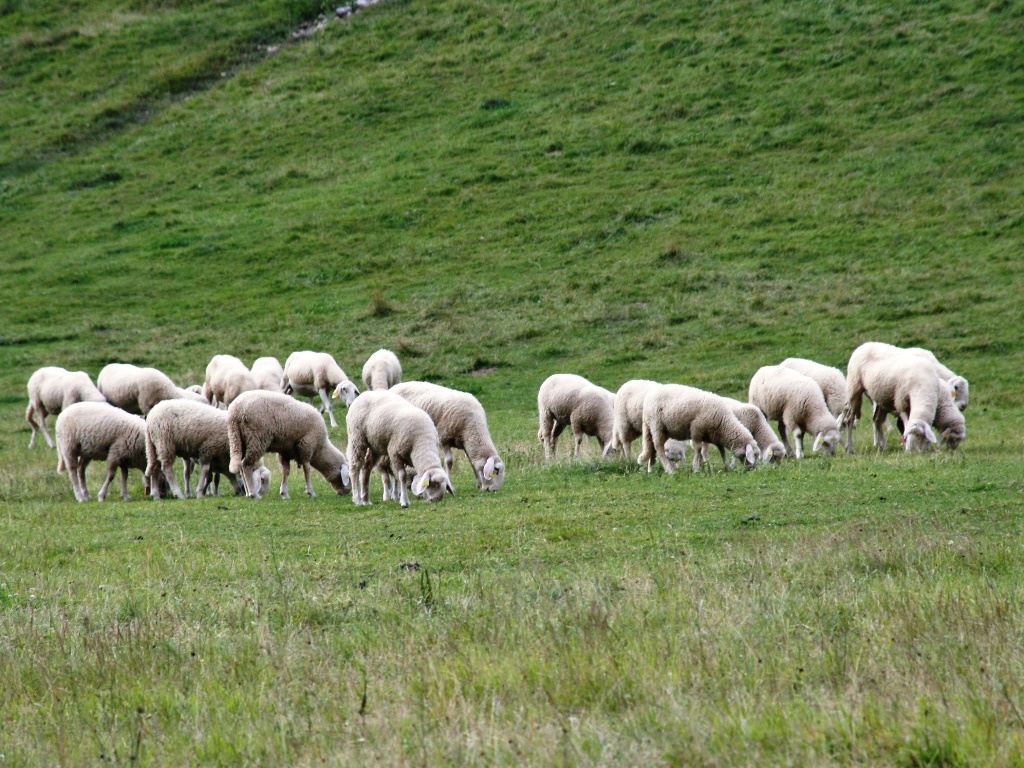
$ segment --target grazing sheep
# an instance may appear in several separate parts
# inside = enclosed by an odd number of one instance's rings
[[[725,459],[727,450],[751,468],[757,461],[757,445],[751,433],[736,417],[723,397],[696,388],[675,384],[668,384],[652,389],[644,399],[643,412],[643,450],[638,463],[646,464],[649,472],[653,470],[655,456],[660,460],[666,472],[675,472],[675,461],[666,453],[666,442],[670,439],[691,441],[694,449],[693,471],[701,471],[705,461],[707,443],[717,446]],[[731,463],[727,461],[725,466],[731,469]]]
[[[76,500],[80,502],[91,501],[86,482],[86,468],[92,460],[107,460],[107,475],[98,495],[99,501],[104,501],[110,484],[119,467],[122,475],[122,499],[129,502],[130,498],[127,488],[128,468],[146,471],[146,423],[142,418],[102,402],[81,402],[70,406],[59,415],[55,426],[60,463],[68,470]]]
[[[642,426],[643,404],[646,395],[661,384],[650,380],[639,379],[628,381],[621,386],[615,394],[613,413],[613,432],[611,450],[621,450],[626,457],[632,457],[632,443],[642,436]]]
[[[845,427],[843,416],[847,403],[847,392],[845,375],[839,369],[802,358],[787,358],[780,365],[794,370],[814,380],[822,390],[828,410],[839,420],[841,433]],[[852,454],[853,450],[852,439],[852,429],[846,429],[847,437],[847,451]]]
[[[555,374],[547,378],[540,387],[538,394],[539,427],[538,438],[544,447],[546,456],[552,460],[555,456],[558,438],[567,425],[572,427],[575,441],[574,456],[578,456],[584,436],[594,436],[598,441],[604,455],[612,448],[615,395],[606,389],[593,384],[583,377],[572,374]]]
[[[947,382],[950,386],[955,405],[961,412],[965,411],[969,403],[969,383],[965,377],[956,374],[940,362],[932,352],[926,349],[913,347],[904,349],[906,352],[928,360],[934,364],[941,378]]]
[[[796,458],[804,458],[803,436],[808,432],[815,435],[812,452],[822,449],[831,457],[840,439],[839,423],[829,410],[821,388],[814,380],[788,367],[776,366],[764,366],[757,371],[751,381],[749,389],[749,401],[763,411],[767,418],[778,422],[780,437],[789,456],[794,453],[789,440],[790,433],[796,440]]]
[[[282,392],[282,386],[283,368],[276,357],[266,356],[255,360],[250,370],[258,389],[275,392]]]
[[[256,390],[241,394],[228,408],[228,422],[230,453],[229,472],[240,473],[248,496],[257,497],[259,484],[254,475],[264,454],[268,452],[277,452],[282,469],[281,497],[290,498],[288,487],[291,460],[303,467],[307,496],[316,497],[311,481],[310,466],[321,473],[339,495],[351,492],[349,464],[344,453],[330,442],[323,419],[314,407],[284,394]]]
[[[723,398],[739,421],[750,431],[760,450],[760,460],[764,463],[781,464],[786,455],[786,448],[771,428],[763,412],[756,406],[750,403],[744,403],[733,398],[723,397]]]
[[[450,478],[453,465],[452,448],[459,449],[465,452],[473,469],[480,490],[497,492],[502,486],[505,478],[504,465],[490,436],[485,411],[477,399],[471,394],[425,382],[404,382],[391,387],[392,391],[428,413],[437,428],[447,470]]]
[[[54,448],[54,443],[47,430],[45,420],[47,415],[57,415],[69,406],[78,402],[104,402],[105,398],[85,372],[79,371],[72,372],[60,367],[44,367],[33,373],[27,384],[29,403],[25,417],[32,429],[29,448],[33,448],[38,434],[41,429],[48,446]]]
[[[359,391],[355,384],[351,381],[330,354],[311,351],[298,351],[291,354],[286,360],[281,381],[281,388],[284,393],[301,395],[312,399],[319,394],[323,405],[321,411],[328,414],[332,429],[338,426],[331,407],[330,398],[342,397],[347,407],[351,405]]]
[[[227,474],[237,493],[245,493],[244,483],[230,470],[230,453],[227,412],[200,403],[184,400],[167,400],[154,406],[146,418],[147,476],[150,480],[153,499],[160,499],[159,486],[151,484],[162,475],[166,478],[172,493],[178,498],[191,498],[191,476],[194,463],[202,467],[195,496],[202,498],[209,486],[212,475]],[[259,479],[258,497],[264,495],[269,488],[270,474],[260,459],[256,472]],[[175,478],[174,463],[179,455],[184,461],[185,492],[183,493]]]
[[[364,393],[350,407],[346,420],[354,482],[353,499],[357,505],[370,505],[369,486],[371,471],[380,459],[387,457],[389,470],[397,474],[400,504],[403,508],[409,506],[407,467],[412,466],[415,475],[411,483],[414,495],[432,502],[440,501],[446,492],[455,493],[448,475],[442,467],[438,454],[439,438],[437,430],[429,414],[393,392],[376,390]]]
[[[394,353],[386,349],[380,349],[369,357],[363,367],[361,375],[366,390],[386,390],[402,382],[402,369],[398,358]]]
[[[230,355],[215,355],[207,366],[203,394],[211,405],[225,408],[242,392],[257,389],[256,381],[242,360]]]
[[[102,369],[97,380],[97,387],[110,403],[130,413],[145,416],[153,406],[162,401],[172,399],[185,399],[208,404],[208,399],[204,396],[178,386],[165,374],[155,368],[142,368],[128,364],[109,364]]]
[[[885,418],[890,412],[899,415],[904,425],[903,438],[906,450],[912,452],[939,440],[932,429],[933,424],[941,430],[943,442],[954,449],[966,438],[966,431],[962,413],[957,408],[948,384],[929,360],[907,353],[895,355],[870,343],[857,348],[851,356],[847,372],[848,393],[847,422],[855,424],[860,415],[865,394],[874,403],[874,445],[884,451],[887,447],[885,432]]]

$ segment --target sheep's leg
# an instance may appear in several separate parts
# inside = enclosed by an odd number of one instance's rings
[[[208,463],[202,465],[197,483],[196,494],[196,498],[203,498],[205,495],[210,481],[211,469],[211,465]]]
[[[694,450],[694,456],[692,466],[693,472],[697,473],[701,472],[706,463],[706,445],[699,439],[694,438],[690,440]]]
[[[278,457],[282,470],[282,481],[280,489],[280,494],[283,499],[290,499],[290,496],[288,486],[288,480],[290,472],[290,461],[282,455],[280,453]],[[257,484],[254,476],[253,475],[253,482],[254,488]]]
[[[736,459],[731,453],[727,453],[724,445],[719,445],[718,448],[720,452],[726,471],[732,471],[735,469]]]
[[[315,498],[316,494],[313,488],[311,480],[311,467],[308,461],[302,464],[304,474],[307,496],[310,498]]]
[[[778,422],[778,428],[780,439],[786,450],[786,456],[794,456],[794,450],[790,440],[784,419]]]
[[[76,501],[81,502],[87,501],[87,493],[84,489],[83,476],[79,472],[79,461],[77,457],[72,454],[65,459],[66,468],[71,481],[72,486]]]
[[[549,460],[552,458],[551,436],[553,425],[551,415],[542,409],[539,413],[539,426],[538,437],[544,450],[545,458]]]
[[[78,464],[78,476],[83,496],[82,501],[92,501],[93,499],[87,488],[86,477],[86,470],[90,461],[89,459],[81,458]]]
[[[109,463],[107,468],[108,470],[106,478],[102,485],[97,497],[100,502],[105,501],[109,486],[116,474],[118,468],[116,463]]]
[[[212,472],[212,479],[214,490],[212,495],[219,496],[219,484],[221,476],[221,473],[217,472]],[[260,485],[262,488],[262,481]]]
[[[802,428],[798,426],[792,426],[790,430],[793,436],[796,448],[796,457],[799,459],[805,458],[804,439],[805,434]]]
[[[131,497],[128,491],[128,466],[121,466],[121,475],[122,497],[123,501],[130,501]],[[158,481],[159,477],[155,480]]]
[[[675,472],[676,467],[674,462],[667,456],[665,445],[668,437],[662,433],[660,429],[652,428],[650,432],[652,451],[661,462],[665,472],[670,474]]]
[[[38,433],[41,429],[49,447],[53,448],[54,444],[50,437],[46,428],[45,420],[46,412],[40,407],[37,408],[31,401],[26,411],[26,418],[32,429],[32,434],[30,438],[29,449],[33,448],[37,438]]]
[[[183,499],[188,497],[188,493],[183,493],[180,486],[177,481],[174,470],[174,466],[175,456],[162,462],[161,467],[163,475],[166,479],[171,492],[177,499]],[[158,473],[150,479],[153,483],[151,492],[154,498],[159,498],[159,487],[160,475]],[[185,459],[185,469],[186,489],[189,485],[189,475],[191,471],[192,465],[190,460]]]
[[[400,502],[401,508],[408,508],[410,504],[409,499],[408,490],[406,482],[406,468],[403,462],[397,462],[397,475],[399,486]],[[396,463],[393,459],[392,463],[393,469]]]
[[[454,463],[451,446],[446,445],[442,448],[444,456],[446,468],[447,472],[450,478],[452,473],[453,463]]]
[[[192,498],[191,478],[194,467],[194,462],[191,458],[183,457],[184,470],[183,470],[185,485],[184,498]],[[169,474],[166,468],[164,470],[169,480],[170,485],[177,498],[182,498],[175,490],[176,481],[170,478],[174,478],[173,464],[172,462]],[[178,489],[180,492],[180,485]]]
[[[373,462],[367,461],[362,466],[359,474],[361,483],[361,490],[359,503],[362,505],[371,505],[370,494],[370,480],[373,467]]]
[[[255,467],[247,464],[243,462],[240,471],[243,486],[247,497],[252,497],[255,495],[253,491],[254,483],[254,473]]]
[[[329,397],[326,388],[322,388],[318,390],[325,410],[329,417],[332,428],[336,428],[338,425],[333,413]]]
[[[888,449],[886,435],[885,436],[887,412],[876,404],[873,412],[872,419],[874,431],[874,445],[882,451]]]

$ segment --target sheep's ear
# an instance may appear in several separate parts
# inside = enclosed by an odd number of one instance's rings
[[[772,447],[768,447],[762,454],[762,463],[770,463],[774,455],[774,451]]]
[[[757,457],[755,451],[754,444],[748,443],[746,447],[745,454],[746,460],[748,465],[752,466],[756,464]]]
[[[412,486],[412,491],[414,495],[418,497],[422,495],[429,483],[428,482],[426,476],[415,476]]]
[[[929,425],[923,424],[924,436],[929,443],[937,443],[938,439],[933,431]]]
[[[455,491],[450,479],[446,475],[445,482],[445,486],[446,492],[450,493],[452,496],[456,496]]]
[[[495,471],[495,457],[491,456],[493,457],[488,458],[484,466],[483,471],[483,476],[486,480],[490,480],[493,476]]]
[[[817,452],[821,448],[824,441],[824,432],[819,432],[816,437],[813,445],[812,452]]]
[[[341,472],[340,471],[343,486],[348,487],[350,484],[350,468],[348,464],[342,465]]]

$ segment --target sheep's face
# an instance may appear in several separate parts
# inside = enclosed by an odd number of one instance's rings
[[[415,477],[412,486],[412,492],[417,497],[432,502],[438,502],[443,498],[446,492],[456,494],[447,474],[443,469],[438,468],[427,471],[424,475]]]
[[[257,498],[261,498],[269,492],[271,481],[271,473],[269,469],[264,466],[260,466],[255,471],[254,476],[257,483],[257,490],[256,492]]]
[[[330,481],[332,486],[338,495],[346,495],[351,493],[352,489],[349,464],[345,463],[342,466],[337,475]]]
[[[755,442],[750,442],[733,451],[733,455],[741,465],[748,469],[752,469],[756,466],[758,455],[757,447]]]
[[[966,438],[966,432],[965,425],[961,424],[957,424],[944,430],[941,434],[941,443],[951,450],[955,450]]]
[[[908,452],[916,452],[931,444],[937,443],[938,439],[929,425],[922,421],[916,420],[906,425],[904,436],[905,450]]]
[[[347,380],[338,384],[332,394],[332,398],[341,398],[345,403],[346,407],[350,406],[360,392],[354,383],[349,380]]]
[[[838,429],[832,429],[818,433],[813,444],[812,453],[823,449],[825,456],[832,456],[841,439],[841,435]]]
[[[966,410],[969,399],[969,390],[968,381],[961,376],[956,376],[950,382],[952,398],[958,409],[962,412]]]
[[[503,462],[495,456],[488,458],[483,467],[479,472],[479,481],[480,489],[484,491],[497,491],[502,487],[505,477],[505,468]]]
[[[669,461],[676,462],[685,462],[686,458],[687,442],[673,439],[670,439],[665,442],[664,449],[664,455]]]
[[[762,463],[776,465],[781,465],[786,455],[785,447],[780,443],[774,443],[765,449],[761,457]]]

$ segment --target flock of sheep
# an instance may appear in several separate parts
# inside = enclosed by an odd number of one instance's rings
[[[309,471],[315,468],[340,495],[352,493],[356,504],[369,504],[369,482],[372,469],[378,468],[384,480],[384,499],[399,499],[403,507],[409,506],[409,493],[433,502],[454,491],[450,478],[453,449],[465,450],[481,490],[497,491],[504,483],[505,467],[491,439],[482,405],[472,395],[425,382],[401,382],[401,366],[395,354],[381,349],[364,364],[362,378],[367,391],[363,394],[328,353],[305,351],[292,353],[283,367],[275,358],[259,358],[251,369],[235,356],[217,355],[208,363],[204,385],[181,388],[159,370],[122,364],[106,365],[94,385],[87,374],[50,366],[36,371],[29,380],[26,418],[32,429],[30,449],[41,431],[50,447],[54,446],[44,419],[58,413],[55,429],[59,471],[67,471],[77,501],[91,501],[84,474],[90,461],[106,461],[107,475],[97,498],[104,500],[117,471],[121,469],[122,499],[129,500],[127,481],[129,468],[143,470],[147,492],[157,499],[168,492],[182,499],[192,495],[191,476],[196,465],[201,468],[195,496],[202,497],[225,474],[238,492],[258,499],[269,491],[270,473],[262,459],[267,452],[278,453],[282,471],[281,496],[289,499],[288,481],[292,461],[303,468],[307,495],[315,496]],[[349,406],[347,418],[349,458],[330,441],[322,412],[337,426],[331,402],[339,397]],[[173,467],[180,456],[184,463],[185,490],[178,484]],[[320,399],[321,410],[293,398],[293,394]]]
[[[685,457],[688,443],[694,450],[693,469],[698,472],[707,460],[707,445],[717,446],[728,469],[738,460],[749,468],[760,462],[779,463],[787,456],[804,457],[804,435],[814,435],[813,449],[831,455],[844,440],[848,452],[853,453],[853,430],[860,416],[865,394],[874,404],[874,445],[886,449],[886,416],[894,413],[907,452],[940,442],[954,450],[966,437],[964,414],[969,399],[968,381],[942,365],[931,352],[918,348],[901,348],[878,342],[867,342],[851,354],[846,377],[838,369],[800,358],[789,358],[778,365],[761,367],[750,381],[747,404],[693,387],[642,380],[627,381],[615,394],[573,374],[554,374],[543,383],[538,394],[539,438],[549,458],[553,458],[559,436],[567,426],[572,428],[577,455],[585,435],[596,437],[605,455],[614,451],[630,456],[632,443],[641,436],[644,448],[638,460],[652,472],[656,458],[670,474]],[[778,422],[777,437],[768,421]]]
[[[454,448],[465,451],[481,491],[498,491],[504,482],[505,467],[490,436],[483,407],[473,395],[426,382],[403,382],[400,361],[384,348],[373,354],[362,368],[363,394],[328,353],[308,351],[291,353],[283,367],[275,357],[260,357],[250,369],[234,355],[215,355],[207,366],[204,384],[182,389],[158,369],[111,363],[101,371],[95,385],[86,373],[51,366],[37,370],[28,381],[30,449],[40,433],[54,447],[44,419],[54,413],[59,472],[67,471],[77,501],[91,501],[84,474],[90,461],[105,460],[108,473],[97,498],[103,501],[119,468],[123,499],[128,500],[128,469],[143,470],[147,492],[157,499],[168,493],[182,499],[192,495],[191,475],[198,465],[197,498],[218,490],[220,475],[227,476],[237,492],[259,499],[269,491],[271,475],[263,460],[266,453],[277,453],[282,471],[281,496],[289,499],[288,482],[292,460],[303,468],[307,495],[315,496],[309,471],[315,468],[340,495],[352,493],[355,504],[369,504],[370,476],[375,467],[382,477],[385,501],[395,499],[407,508],[410,494],[434,502],[455,491],[451,481]],[[865,395],[874,403],[874,444],[884,450],[887,414],[895,415],[907,452],[940,442],[954,449],[964,440],[968,382],[945,367],[927,350],[869,342],[853,351],[845,378],[840,370],[796,357],[758,370],[750,381],[748,404],[684,385],[632,379],[614,393],[573,374],[555,374],[544,381],[538,393],[539,437],[548,458],[553,458],[560,433],[571,426],[578,455],[584,436],[596,437],[605,455],[614,451],[631,457],[633,441],[643,438],[639,462],[652,471],[657,459],[670,474],[692,447],[695,472],[705,466],[709,445],[717,447],[727,468],[781,462],[786,456],[804,457],[804,435],[814,435],[813,449],[831,455],[841,443],[853,453],[853,435]],[[331,442],[322,413],[337,427],[331,399],[341,399],[347,405],[348,456]],[[177,458],[184,460],[184,492],[174,476]],[[320,398],[320,409],[292,397]],[[768,422],[778,422],[778,437]]]

